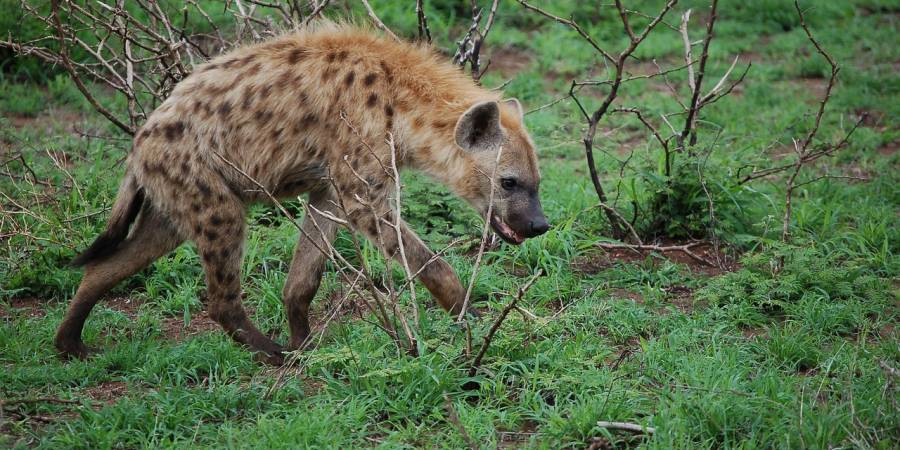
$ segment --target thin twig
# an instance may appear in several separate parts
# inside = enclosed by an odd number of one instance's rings
[[[620,430],[651,435],[655,433],[655,428],[627,422],[614,422],[600,421],[596,423],[598,427],[602,428]]]
[[[524,295],[531,287],[538,277],[543,274],[543,269],[539,269],[518,291],[517,294],[504,308],[491,327],[489,331],[483,340],[482,345],[468,372],[468,377],[474,377],[479,367],[481,366],[482,360],[490,345],[494,335],[501,325],[511,310],[513,310]]]

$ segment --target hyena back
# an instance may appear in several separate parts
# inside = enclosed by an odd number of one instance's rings
[[[345,219],[352,227],[392,256],[397,246],[395,229],[375,223],[380,218],[395,223],[390,201],[394,181],[385,165],[394,156],[399,167],[421,170],[449,187],[486,217],[503,240],[517,244],[548,229],[537,192],[540,179],[534,147],[522,123],[522,107],[515,99],[501,100],[497,93],[480,88],[456,68],[425,47],[391,41],[349,26],[325,25],[316,30],[303,31],[238,49],[197,68],[149,118],[136,136],[107,229],[73,264],[85,266],[84,277],[55,338],[56,348],[65,356],[87,356],[80,334],[89,312],[104,292],[188,240],[195,242],[205,272],[210,314],[230,336],[274,363],[281,362],[283,348],[258,331],[242,308],[240,280],[247,204],[268,199],[261,187],[279,198],[308,193],[311,207]],[[283,293],[292,349],[302,346],[309,335],[308,309],[319,285],[326,258],[318,249],[332,241],[338,229],[335,222],[311,212],[304,220]],[[437,258],[421,270],[420,278],[444,310],[458,312],[466,292],[448,264]],[[434,255],[402,221],[403,246],[412,271],[417,273]]]

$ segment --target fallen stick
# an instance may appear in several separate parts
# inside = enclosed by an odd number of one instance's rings
[[[636,433],[641,433],[651,435],[655,433],[655,428],[627,422],[616,422],[598,421],[597,426],[601,428],[629,431]]]
[[[636,251],[645,250],[661,252],[674,251],[679,251],[684,253],[693,259],[704,264],[714,267],[717,265],[712,262],[701,257],[690,250],[692,248],[702,244],[702,242],[696,242],[682,245],[666,246],[643,244],[633,244],[615,243],[601,242],[596,245],[605,249],[626,249]]]

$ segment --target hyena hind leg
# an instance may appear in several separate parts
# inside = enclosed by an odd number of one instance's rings
[[[63,358],[86,358],[89,352],[81,337],[84,324],[91,311],[101,297],[121,281],[145,268],[157,259],[175,249],[184,240],[170,221],[145,204],[138,217],[129,237],[121,243],[115,252],[101,260],[89,263],[85,266],[83,278],[62,322],[58,329],[55,339],[55,346]]]
[[[241,266],[245,233],[244,226],[244,208],[235,198],[230,201],[223,195],[219,204],[202,216],[195,218],[194,228],[196,235],[192,237],[197,246],[205,272],[209,303],[208,310],[211,318],[221,325],[227,334],[239,343],[246,345],[257,357],[270,364],[279,365],[283,363],[283,348],[258,330],[246,313],[241,302]]]
[[[325,266],[327,257],[321,250],[327,250],[336,236],[338,225],[333,221],[310,210],[307,214],[301,226],[301,232],[296,246],[288,275],[283,290],[283,300],[290,331],[289,351],[309,347],[310,329],[308,316],[311,302],[319,287]],[[334,210],[330,201],[335,198],[326,190],[325,192],[314,192],[310,194],[310,206],[322,211]]]

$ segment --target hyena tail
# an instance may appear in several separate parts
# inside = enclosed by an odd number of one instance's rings
[[[126,239],[130,226],[134,221],[140,211],[145,199],[143,190],[138,184],[132,173],[127,173],[119,188],[118,195],[114,205],[105,231],[97,237],[95,241],[82,253],[71,261],[70,265],[77,267],[102,260],[111,255],[117,250],[120,243]]]

